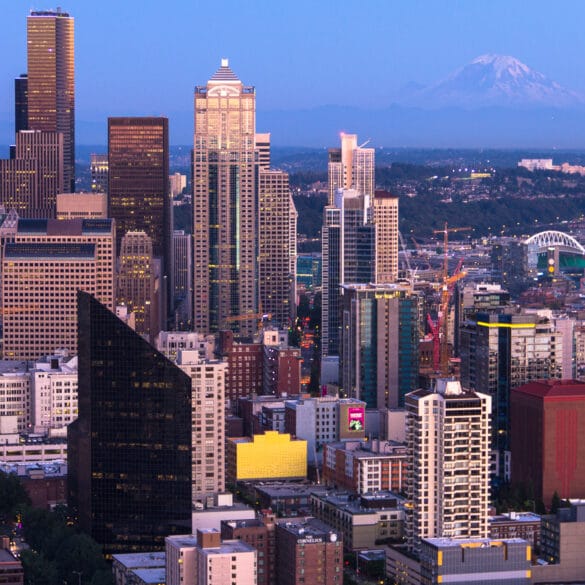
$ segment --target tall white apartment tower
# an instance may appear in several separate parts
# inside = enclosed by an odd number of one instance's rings
[[[434,389],[413,391],[406,396],[405,404],[407,413],[406,430],[412,473],[407,483],[407,494],[411,505],[407,519],[407,541],[410,549],[415,553],[419,553],[421,539],[442,537],[449,538],[488,538],[489,479],[490,475],[491,400],[489,396],[462,388],[458,381],[438,379]]]
[[[225,424],[224,420],[225,400],[225,378],[227,363],[201,359],[198,350],[179,350],[176,362],[178,367],[191,377],[192,383],[192,461],[193,503],[205,505],[218,493],[225,491]]]
[[[364,195],[373,197],[375,188],[375,150],[371,148],[365,148],[358,145],[357,135],[340,133],[341,147],[329,149],[328,177],[329,189],[329,205],[333,205],[336,191],[340,189],[353,189]]]

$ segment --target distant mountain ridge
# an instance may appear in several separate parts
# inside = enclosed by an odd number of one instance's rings
[[[585,105],[585,96],[562,86],[541,73],[529,67],[515,57],[495,54],[486,54],[476,58],[466,65],[458,69],[445,78],[428,86],[417,87],[410,83],[396,101],[401,105],[435,109],[446,107],[461,107],[474,109],[482,107],[572,107]]]

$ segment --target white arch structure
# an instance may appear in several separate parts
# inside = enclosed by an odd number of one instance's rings
[[[547,230],[533,235],[524,242],[527,246],[527,258],[529,267],[534,268],[537,266],[538,254],[550,248],[556,248],[557,250],[585,256],[585,248],[573,237],[563,232],[552,230]]]
[[[526,240],[525,244],[529,246],[535,246],[540,250],[544,250],[550,247],[561,247],[566,249],[567,251],[578,252],[585,255],[585,248],[573,237],[560,231],[550,230],[535,234]]]

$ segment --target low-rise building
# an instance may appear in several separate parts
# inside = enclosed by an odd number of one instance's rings
[[[346,490],[359,494],[383,491],[401,492],[405,490],[409,464],[407,449],[405,445],[389,441],[384,442],[378,441],[367,442],[359,441],[351,441],[328,444],[324,445],[323,468],[323,480],[326,484],[342,490]]]
[[[226,460],[226,482],[233,484],[242,480],[307,479],[307,442],[302,440],[291,440],[290,434],[281,434],[275,431],[268,431],[263,435],[255,435],[252,439],[248,437],[232,438],[227,439]]]
[[[165,552],[158,552],[118,554],[112,555],[112,568],[114,581],[115,585],[130,585],[135,582],[135,576],[134,571],[153,570],[165,570]]]
[[[325,524],[316,520],[310,520],[305,522],[278,524],[276,528],[276,545],[277,555],[276,582],[280,585],[340,585],[343,581],[343,542],[337,532]]]
[[[166,555],[166,585],[211,585],[215,584],[230,585],[256,585],[257,581],[256,566],[257,554],[256,550],[246,543],[238,540],[221,540],[220,531],[213,529],[207,530],[198,530],[196,535],[173,536],[167,537],[165,541]]]
[[[390,493],[378,493],[365,496],[357,496],[350,494],[313,494],[311,498],[313,514],[320,520],[330,525],[342,535],[345,548],[350,551],[370,549],[389,541],[398,542],[402,541],[404,534],[404,499]]]
[[[541,516],[531,512],[511,512],[493,516],[488,518],[489,528],[489,536],[493,539],[500,539],[519,538],[528,542],[533,548],[538,549],[540,545],[541,521]]]

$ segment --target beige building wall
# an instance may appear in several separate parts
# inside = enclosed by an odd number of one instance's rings
[[[61,220],[74,219],[107,219],[107,197],[106,193],[91,193],[81,192],[79,193],[61,193],[57,194],[57,219]]]

